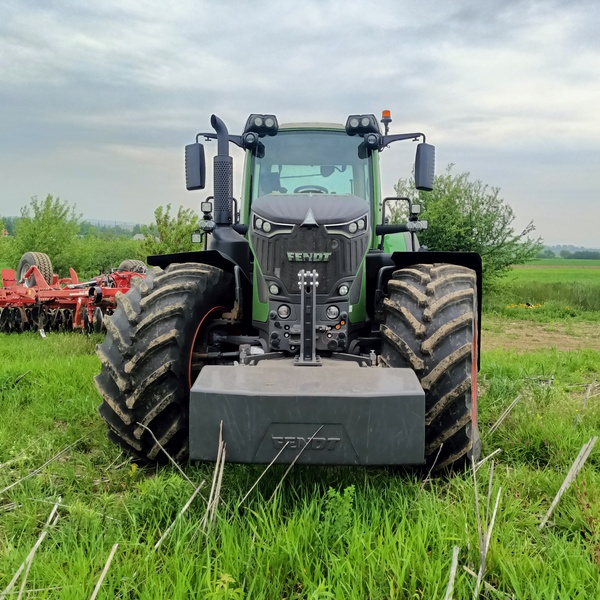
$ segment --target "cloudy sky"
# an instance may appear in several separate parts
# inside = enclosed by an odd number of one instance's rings
[[[328,0],[179,0],[173,3],[144,0],[3,0],[0,9],[0,215],[16,215],[31,196],[52,193],[74,204],[87,218],[150,222],[156,207],[167,202],[197,209],[204,192],[185,192],[183,173],[183,146],[193,141],[197,131],[210,131],[209,120],[213,111],[224,119],[232,133],[239,133],[249,113],[275,113],[281,122],[308,120],[344,122],[348,114],[392,109],[392,132],[423,131],[437,147],[438,173],[449,163],[496,188],[516,212],[518,229],[533,219],[544,241],[600,247],[600,10],[595,0],[384,0],[380,1]],[[395,180],[410,173],[415,148],[407,141],[384,152],[384,193],[392,193]],[[235,153],[236,167],[241,167],[241,156]]]

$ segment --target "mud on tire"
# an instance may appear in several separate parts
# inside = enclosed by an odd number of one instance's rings
[[[166,458],[148,430],[138,424],[148,427],[171,457],[182,459],[188,453],[189,388],[190,358],[197,331],[212,309],[220,305],[228,307],[233,295],[233,280],[230,275],[214,267],[193,263],[171,265],[164,271],[157,268],[149,270],[146,278],[133,278],[130,292],[117,295],[117,311],[105,320],[107,334],[104,342],[96,348],[102,364],[101,372],[95,379],[96,387],[104,399],[98,411],[109,427],[108,437],[130,454],[145,461],[162,460]]]
[[[448,467],[458,467],[480,456],[481,444],[477,428],[476,395],[477,288],[475,272],[467,268],[449,264],[417,265],[395,271],[388,284],[389,295],[384,300],[385,323],[381,325],[382,339],[381,363],[389,367],[407,367],[415,370],[425,392],[426,400],[426,442],[425,453],[427,464],[439,470]]]

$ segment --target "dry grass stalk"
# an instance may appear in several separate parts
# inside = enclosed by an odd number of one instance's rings
[[[442,441],[439,448],[434,461],[432,465],[427,474],[426,478],[424,479],[420,488],[420,492],[422,492],[427,484],[429,483],[431,474],[437,463],[440,454],[444,444]]]
[[[221,488],[224,469],[226,454],[226,444],[223,444],[223,448],[221,458],[221,462],[219,466],[218,472],[217,485],[215,490],[215,494],[213,500],[209,522],[212,527],[216,519],[216,512],[220,499],[220,492]]]
[[[589,398],[592,391],[595,387],[596,383],[597,375],[595,372],[591,383],[587,385],[581,412],[578,412],[576,416],[574,426],[576,427],[579,422],[581,417],[581,413],[586,409]]]
[[[582,447],[577,457],[573,463],[550,507],[539,526],[539,530],[542,530],[548,521],[553,512],[565,491],[569,488],[579,472],[583,467],[593,448],[598,438],[597,436],[594,436]]]
[[[290,442],[288,440],[269,464],[257,479],[246,494],[242,499],[237,507],[238,511],[239,509],[255,488],[266,473],[276,461],[285,449],[286,449]]]
[[[103,570],[91,596],[90,600],[95,600],[99,592],[101,586],[107,573],[113,558],[115,554],[119,544],[115,543],[112,547],[111,551],[105,564]]]
[[[478,597],[482,581],[485,574],[487,555],[489,550],[489,546],[499,504],[502,488],[500,487],[497,495],[494,509],[491,520],[489,524],[489,527],[485,536],[485,542],[483,552],[481,553],[482,557],[476,585],[476,594],[474,594],[474,599]]]
[[[481,550],[484,544],[484,535],[479,504],[479,499],[477,482],[476,477],[476,470],[474,464],[474,460],[475,459],[471,458],[472,469],[474,485],[475,505],[478,530],[479,546]]]
[[[138,425],[149,432],[154,441],[159,447],[169,460],[176,468],[185,480],[191,485],[193,489],[196,489],[196,485],[192,482],[181,468],[177,463],[170,455],[157,439],[151,429],[139,422],[137,422],[137,426]]]
[[[453,596],[453,592],[456,573],[458,565],[458,558],[460,550],[459,546],[454,546],[453,550],[453,554],[450,572],[448,584],[444,598],[444,600],[452,600]]]
[[[502,423],[510,413],[514,407],[518,402],[521,398],[521,395],[518,395],[515,399],[509,406],[508,408],[503,411],[497,420],[484,437],[491,435]]]
[[[11,489],[15,487],[24,481],[34,476],[39,474],[45,467],[57,459],[64,454],[73,447],[83,440],[87,436],[83,436],[56,454],[42,465],[34,470],[24,477],[0,490],[0,495]]]
[[[510,595],[500,591],[496,588],[487,582],[483,581],[483,587],[489,591],[506,596],[506,597],[510,597]],[[463,570],[464,570],[470,575],[475,578],[477,578],[477,574],[468,567],[464,565],[463,566]]]
[[[502,488],[500,487],[497,495],[494,509],[491,518],[489,513],[490,509],[491,497],[493,485],[494,461],[491,464],[486,510],[486,514],[482,516],[480,511],[478,490],[477,485],[475,464],[472,458],[472,466],[474,485],[475,501],[479,535],[480,561],[480,567],[477,576],[477,581],[473,596],[474,600],[478,598],[486,568],[486,561],[493,529],[499,504]]]
[[[200,490],[206,481],[202,481],[198,487],[194,491],[184,506],[175,518],[171,524],[165,531],[161,537],[157,542],[154,547],[155,552],[160,547],[175,525],[177,521],[188,509],[198,494]]]
[[[220,424],[219,439],[217,455],[211,488],[207,505],[206,512],[202,521],[202,529],[205,529],[214,513],[213,509],[213,505],[215,502],[216,493],[219,479],[222,478],[222,474],[224,467],[224,461],[221,460],[225,449],[225,444],[223,440],[222,430],[223,428],[223,423],[221,420]]]
[[[484,464],[489,460],[498,454],[502,452],[502,448],[498,448],[488,456],[481,460],[475,465],[475,469],[477,470]]]
[[[278,491],[283,483],[283,482],[293,467],[304,451],[310,444],[317,434],[322,430],[324,426],[322,424],[309,439],[306,444],[295,457],[287,469],[270,497],[269,501],[272,501]]]
[[[58,512],[58,508],[62,500],[60,496],[58,500],[54,505],[48,518],[44,525],[43,529],[33,547],[9,583],[0,595],[0,600],[5,600],[18,580],[24,569],[27,569],[19,595],[19,599],[22,595],[27,575],[34,556],[37,550],[47,535],[49,527],[53,525],[57,522],[59,517]]]

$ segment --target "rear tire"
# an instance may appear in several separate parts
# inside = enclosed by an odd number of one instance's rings
[[[422,265],[396,270],[388,284],[389,297],[384,299],[385,322],[382,326],[382,349],[381,360],[384,366],[411,368],[415,371],[425,392],[426,408],[426,433],[425,454],[427,466],[439,469],[464,466],[472,458],[477,460],[482,449],[477,426],[476,387],[477,355],[477,298],[476,275],[472,269],[450,264]]]
[[[172,264],[164,271],[157,268],[149,270],[146,279],[134,278],[129,293],[117,295],[117,308],[114,314],[104,320],[107,334],[104,342],[96,348],[102,364],[101,372],[95,379],[96,386],[104,400],[98,411],[109,427],[108,437],[130,454],[145,461],[154,461],[166,459],[150,432],[140,425],[148,427],[172,458],[181,459],[188,455],[189,403],[191,356],[197,333],[215,307],[228,305],[233,294],[233,278],[223,271],[214,267],[195,263]]]
[[[37,266],[40,272],[48,285],[52,285],[53,275],[53,269],[51,261],[47,254],[39,252],[27,252],[20,259],[17,269],[17,280],[21,281],[31,266]],[[35,284],[35,280],[33,276],[30,276],[25,282],[28,287],[33,287]]]

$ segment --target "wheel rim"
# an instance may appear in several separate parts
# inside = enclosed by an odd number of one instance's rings
[[[198,326],[194,335],[190,351],[188,367],[188,381],[189,389],[192,388],[194,378],[193,361],[193,353],[197,343],[200,334],[204,326],[211,322],[214,319],[209,319],[210,316],[217,312],[227,310],[222,306],[216,306],[205,313]],[[195,376],[199,373],[201,369],[198,369]]]

